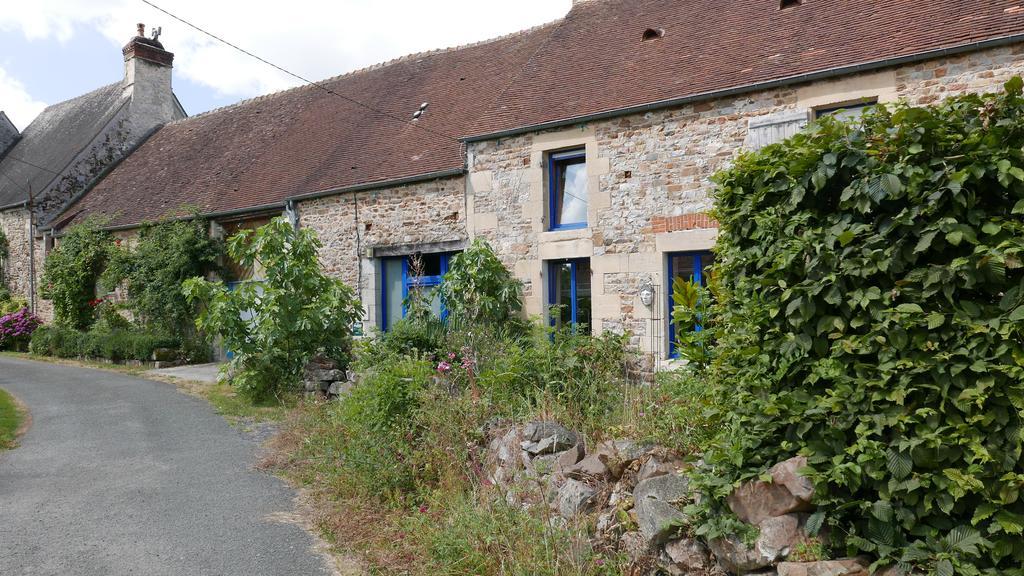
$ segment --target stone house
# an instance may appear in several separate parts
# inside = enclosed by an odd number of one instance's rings
[[[146,37],[141,23],[137,35],[122,49],[126,73],[121,80],[70,100],[49,106],[21,132],[0,111],[0,226],[9,242],[6,267],[0,271],[0,281],[16,295],[28,299],[32,291],[34,270],[38,276],[42,250],[33,264],[31,245],[32,230],[47,227],[57,215],[107,169],[116,163],[163,124],[187,116],[171,90],[171,73],[173,54],[165,50],[157,38]]]
[[[90,214],[111,215],[113,228],[128,232],[146,220],[187,215],[180,207],[190,204],[222,226],[282,214],[320,234],[324,269],[357,287],[367,311],[365,325],[386,328],[402,315],[401,301],[408,291],[437,284],[451,256],[475,237],[487,238],[523,284],[527,313],[557,322],[586,324],[594,331],[630,331],[635,344],[656,360],[672,357],[671,284],[673,277],[701,279],[712,260],[717,225],[710,217],[710,176],[742,152],[785,138],[823,114],[855,115],[864,105],[905,99],[923,105],[954,94],[998,90],[1009,77],[1024,73],[1024,4],[1003,0],[730,0],[577,0],[563,19],[513,35],[473,45],[410,56],[309,86],[269,95],[165,126],[63,213],[52,234]],[[423,263],[418,277],[409,272],[413,254]]]

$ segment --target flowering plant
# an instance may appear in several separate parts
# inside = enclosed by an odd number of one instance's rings
[[[0,317],[0,349],[9,349],[18,347],[28,342],[32,334],[42,323],[40,319],[29,311],[27,307],[15,312]]]

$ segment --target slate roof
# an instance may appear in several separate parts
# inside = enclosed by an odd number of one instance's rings
[[[61,217],[60,226],[68,225],[77,214],[94,213],[114,216],[111,226],[136,224],[178,214],[182,206],[196,207],[208,214],[278,204],[293,196],[462,169],[462,144],[458,141],[540,46],[553,24],[483,43],[407,57],[321,82],[322,87],[382,111],[376,112],[314,86],[294,88],[165,125]],[[415,125],[409,123],[423,102],[429,105]]]
[[[381,114],[309,86],[266,96],[165,126],[123,162],[63,216],[63,225],[88,212],[114,215],[113,226],[126,226],[167,216],[185,203],[209,214],[279,205],[296,196],[464,170],[463,144],[456,139],[519,130],[683,98],[700,98],[715,92],[885,61],[1024,33],[1024,10],[1005,0],[805,0],[802,5],[780,11],[779,0],[590,0],[577,3],[564,19],[528,31],[475,45],[412,56],[322,82],[330,90],[385,111]],[[415,127],[406,122],[424,101],[430,105]],[[665,30],[662,38],[641,42],[647,28]]]
[[[17,143],[0,158],[0,200],[0,208],[21,203],[27,200],[27,192],[30,188],[36,195],[45,190],[57,176],[53,172],[62,173],[81,151],[86,149],[100,132],[110,123],[130,100],[130,95],[125,95],[122,84],[117,82],[70,100],[49,106],[26,127]]]

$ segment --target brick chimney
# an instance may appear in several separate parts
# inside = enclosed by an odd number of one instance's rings
[[[141,23],[137,25],[137,35],[130,40],[122,51],[125,63],[125,73],[123,84],[126,93],[131,94],[132,120],[135,128],[145,131],[150,128],[144,125],[153,123],[152,119],[161,119],[160,124],[178,116],[177,112],[180,108],[172,92],[172,67],[174,55],[165,49],[159,40],[161,29],[156,27],[150,37],[145,36],[145,25]],[[139,117],[147,120],[138,122]]]

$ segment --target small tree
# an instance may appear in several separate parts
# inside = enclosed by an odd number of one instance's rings
[[[441,297],[450,314],[461,321],[472,322],[503,323],[518,314],[522,308],[521,292],[522,286],[496,256],[490,244],[482,238],[476,238],[467,250],[455,256],[441,286]]]
[[[113,242],[111,234],[103,228],[104,221],[91,218],[80,224],[70,227],[55,249],[46,257],[42,281],[42,297],[53,302],[56,322],[77,329],[87,329],[94,320],[93,307],[96,296],[97,282],[109,258]]]
[[[715,330],[712,308],[714,302],[712,291],[691,279],[676,278],[673,283],[673,296],[674,306],[671,314],[676,334],[676,348],[680,357],[689,361],[699,369],[706,369],[714,358]]]
[[[328,277],[321,270],[318,259],[319,241],[313,231],[294,229],[286,219],[278,218],[258,229],[242,231],[228,241],[228,255],[240,264],[263,272],[263,280],[241,284],[231,291],[221,282],[210,282],[200,278],[185,280],[183,289],[188,301],[204,305],[195,324],[201,331],[222,336],[225,346],[235,354],[232,365],[237,371],[233,383],[244,394],[257,401],[276,395],[299,382],[304,368],[313,355],[322,352],[337,360],[346,361],[351,344],[351,324],[362,316],[363,311],[352,289],[339,280]]]

